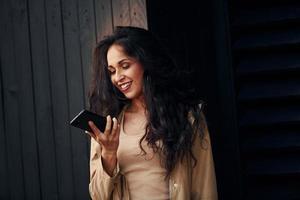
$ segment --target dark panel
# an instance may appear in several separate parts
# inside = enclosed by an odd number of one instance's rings
[[[22,149],[24,177],[25,190],[25,194],[24,198],[36,200],[41,198],[40,193],[40,184],[39,163],[37,143],[35,125],[34,100],[32,84],[32,76],[30,50],[29,31],[28,14],[27,3],[25,0],[19,1],[11,1],[13,12],[13,20],[12,22],[14,30],[14,42],[16,46],[14,55],[16,56],[14,58],[18,71],[15,75],[19,84],[18,99],[19,97],[19,106],[21,110],[19,114],[20,136],[22,143],[21,147]]]
[[[157,35],[162,42],[171,53],[175,61],[180,68],[189,69],[190,65],[188,57],[189,50],[192,54],[193,50],[187,48],[188,44],[189,46],[187,39],[199,33],[199,29],[194,28],[196,27],[191,28],[189,18],[195,17],[197,12],[190,11],[188,5],[183,4],[180,2],[165,1],[163,2],[155,2],[147,1],[147,6],[148,24],[149,28],[153,33]],[[199,47],[199,36],[189,45]],[[200,56],[199,51],[195,51],[194,53]],[[172,9],[168,6],[172,3]],[[181,15],[177,15],[180,9]],[[198,63],[198,67],[203,63]],[[188,30],[192,30],[191,32]]]
[[[109,34],[112,32],[113,26],[113,20],[112,13],[111,0],[94,0],[95,17],[97,37],[97,41],[100,41],[104,36]]]
[[[214,111],[211,115],[216,115],[219,123],[216,128],[217,132],[216,141],[217,151],[218,153],[216,158],[217,170],[217,174],[220,174],[218,188],[220,192],[218,197],[221,199],[242,199],[242,188],[240,154],[238,132],[238,126],[234,85],[234,80],[230,48],[230,38],[228,14],[226,1],[215,0],[213,4],[213,12],[214,16],[213,18],[214,30],[213,30],[215,49],[215,57],[214,57],[216,68],[214,73],[211,73],[211,77],[216,80],[217,88],[216,86],[217,93]]]
[[[187,69],[193,72],[191,78],[187,80],[186,84],[191,84],[196,87],[200,98],[206,101],[205,114],[207,114],[207,120],[210,131],[216,169],[219,199],[241,199],[241,188],[238,131],[237,121],[235,107],[235,96],[229,43],[228,20],[225,16],[227,15],[225,2],[217,0],[215,1],[205,1],[190,3],[185,3],[173,1],[160,1],[159,3],[154,1],[147,1],[147,9],[149,29],[158,35],[168,47],[175,58],[179,66],[183,69]]]
[[[300,112],[299,98],[300,94],[300,70],[299,47],[300,41],[299,34],[300,14],[299,16],[300,5],[297,1],[267,1],[261,2],[253,1],[242,4],[232,1],[230,5],[231,29],[236,87],[238,104],[241,152],[241,156],[243,172],[244,199],[254,199],[258,197],[265,199],[300,199],[299,183],[300,167],[299,158],[300,140],[299,136]]]
[[[64,33],[65,53],[66,63],[67,83],[68,87],[69,109],[69,118],[75,116],[78,112],[84,108],[84,98],[85,100],[84,91],[84,84],[82,68],[82,61],[80,45],[79,23],[78,14],[78,2],[75,0],[67,0],[62,2],[62,9],[63,19]],[[74,180],[75,198],[79,200],[82,199],[87,199],[89,196],[88,190],[89,178],[89,170],[88,165],[89,161],[87,147],[87,135],[82,131],[75,128],[71,128],[72,153],[73,163],[73,172]]]
[[[53,126],[52,99],[49,69],[47,32],[46,28],[45,13],[45,6],[43,1],[35,0],[30,0],[29,3],[30,34],[31,42],[31,52],[34,89],[34,99],[36,115],[36,126],[38,143],[40,167],[41,189],[41,194],[43,199],[58,199],[59,193],[58,194],[56,153],[55,144],[55,139]]]
[[[45,1],[47,31],[48,45],[49,66],[53,111],[53,120],[55,139],[55,148],[58,153],[56,154],[57,164],[57,183],[59,194],[59,199],[74,199],[75,197],[73,173],[72,154],[72,148],[70,130],[68,123],[69,117],[68,100],[68,92],[66,75],[65,62],[63,32],[61,6],[59,0],[52,1]]]
[[[18,102],[19,88],[18,81],[15,75],[18,71],[14,61],[14,49],[15,47],[13,35],[14,35],[13,30],[12,24],[13,12],[10,2],[7,0],[3,6],[4,18],[2,19],[3,23],[3,31],[2,29],[3,37],[1,43],[1,63],[3,89],[3,96],[4,94],[3,102],[4,108],[3,113],[5,122],[4,127],[6,139],[7,165],[8,171],[7,178],[8,176],[7,184],[9,191],[10,199],[15,200],[22,199],[24,196],[24,188],[23,165],[22,153],[20,136],[19,117],[19,106]]]

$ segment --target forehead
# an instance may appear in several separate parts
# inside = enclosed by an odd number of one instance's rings
[[[129,58],[129,57],[125,52],[122,46],[118,45],[113,45],[108,49],[107,56],[107,60],[108,66],[112,65],[113,66],[118,64],[118,62],[124,59]]]

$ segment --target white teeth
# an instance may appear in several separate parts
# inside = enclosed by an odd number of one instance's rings
[[[127,88],[130,84],[131,83],[126,83],[119,86],[123,89]]]

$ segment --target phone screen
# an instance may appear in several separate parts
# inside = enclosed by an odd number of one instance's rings
[[[101,132],[104,132],[106,124],[106,117],[101,116],[95,113],[91,112],[87,110],[83,110],[71,120],[70,125],[81,129],[86,131],[93,132],[89,126],[88,123],[88,121],[92,121],[98,128]]]

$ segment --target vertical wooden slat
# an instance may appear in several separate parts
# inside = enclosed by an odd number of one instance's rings
[[[81,60],[81,64],[83,76],[83,82],[85,103],[84,107],[87,108],[89,107],[88,98],[88,93],[91,76],[92,54],[93,50],[96,45],[96,36],[95,17],[94,0],[87,0],[85,1],[77,0],[78,4],[79,31],[80,37],[80,41]],[[86,140],[86,152],[86,158],[89,158],[90,146],[89,140]],[[89,169],[85,174],[86,176],[85,183],[89,184]],[[86,192],[88,184],[83,189],[82,187],[83,192]],[[89,161],[89,159],[86,160]]]
[[[66,68],[68,84],[69,110],[69,114],[70,118],[76,115],[84,106],[84,98],[83,77],[81,65],[82,61],[80,49],[79,23],[78,19],[77,6],[77,0],[66,0],[62,2],[63,14],[64,38],[65,46],[66,64]],[[88,162],[89,162],[88,154],[86,146],[87,144],[87,137],[85,133],[75,128],[71,128],[72,151],[73,163],[73,172],[75,187],[75,198],[79,200],[82,199],[87,199],[89,196],[88,190],[89,176]]]
[[[129,0],[130,6],[130,11],[131,25],[134,26],[143,28],[147,29],[148,28],[147,19],[146,4],[146,0]]]
[[[58,199],[57,178],[56,162],[55,141],[53,130],[51,86],[49,76],[49,68],[47,46],[47,34],[45,16],[45,9],[44,2],[39,0],[29,0],[30,35],[31,41],[32,63],[34,87],[34,98],[36,113],[36,126],[38,143],[40,164],[41,189],[42,195],[42,199]]]
[[[32,80],[30,53],[29,28],[27,6],[26,0],[11,0],[13,11],[13,18],[14,40],[16,46],[14,56],[15,54],[15,62],[19,72],[15,74],[19,84],[19,90],[18,94],[19,104],[21,111],[19,114],[20,136],[22,143],[22,151],[24,171],[24,176],[25,194],[24,198],[33,200],[40,199],[40,187],[39,164],[35,125],[34,112]]]
[[[3,19],[4,24],[2,32],[3,36],[1,44],[1,61],[3,84],[3,93],[4,97],[3,100],[4,108],[3,112],[5,120],[4,129],[7,131],[5,135],[6,141],[5,141],[7,149],[7,157],[8,179],[6,184],[8,185],[10,199],[13,200],[23,199],[24,195],[24,182],[23,171],[22,154],[20,137],[19,130],[19,113],[18,96],[19,92],[18,83],[15,75],[18,71],[14,61],[14,42],[13,33],[12,20],[13,10],[12,12],[10,1],[4,1],[6,2],[2,5]]]
[[[131,25],[131,18],[130,11],[129,0],[112,0],[112,4],[113,12],[112,11],[113,17],[113,24],[114,28],[116,26],[122,25],[123,26],[127,26]]]
[[[104,37],[105,36],[111,33],[113,29],[113,24],[112,9],[111,0],[94,0],[95,14],[95,21],[97,36],[97,42],[103,39]]]
[[[45,1],[46,11],[47,30],[48,40],[49,62],[50,76],[53,111],[53,119],[56,149],[58,153],[56,154],[57,162],[57,169],[58,183],[59,199],[74,199],[74,193],[75,195],[74,186],[73,172],[72,155],[72,148],[70,132],[70,128],[68,124],[69,116],[68,92],[66,75],[65,62],[63,32],[61,6],[61,0],[54,0],[52,1]]]
[[[7,21],[0,20],[0,73],[0,199],[9,199],[8,175],[7,160],[6,141],[4,125],[5,125],[4,112],[4,94],[3,81],[3,77],[4,75],[2,71],[3,63],[3,53],[2,53],[4,50],[2,45],[4,42],[3,38],[5,38],[4,34],[6,33],[7,25]],[[0,19],[5,19],[7,20],[7,9],[5,10],[4,6],[0,6]]]
[[[85,102],[85,106],[87,109],[88,105],[88,99],[87,97],[89,86],[91,74],[92,54],[94,46],[95,48],[96,38],[95,39],[96,32],[95,28],[94,7],[93,0],[88,0],[84,1],[78,0],[78,9],[80,32],[80,41],[82,60],[82,68],[84,84],[84,91],[85,91],[84,95],[86,99]]]
[[[7,161],[6,140],[4,126],[4,107],[3,96],[4,98],[3,90],[2,65],[0,61],[0,199],[9,199],[8,186],[8,176]],[[0,27],[3,28],[3,26]],[[2,33],[1,36],[3,36]]]

